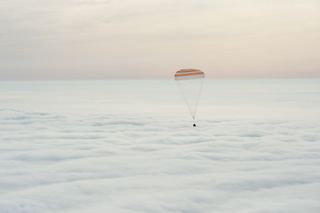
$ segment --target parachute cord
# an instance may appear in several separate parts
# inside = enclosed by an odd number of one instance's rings
[[[198,92],[197,97],[195,108],[195,110],[193,114],[192,109],[187,99],[187,98],[184,93],[181,85],[178,80],[178,83],[177,81],[179,89],[182,94],[184,101],[186,104],[188,108],[190,114],[191,114],[194,124],[196,121],[196,115],[199,103],[200,95],[202,91],[204,80],[204,78],[201,79],[200,88]]]
[[[193,120],[195,120],[195,116],[193,115],[191,107],[188,101],[186,96],[185,95],[183,91],[183,89],[180,82],[178,80],[177,82],[180,92],[181,93],[185,103],[186,103],[186,104],[188,108],[189,113],[190,113]]]
[[[202,78],[200,88],[198,93],[197,98],[195,109],[195,112],[193,118],[194,122],[196,122],[196,115],[198,108],[200,97],[201,95],[204,82],[204,78]]]

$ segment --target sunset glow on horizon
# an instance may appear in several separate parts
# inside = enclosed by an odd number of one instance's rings
[[[227,1],[217,0],[190,1],[174,0],[161,0],[157,1],[143,0],[132,1],[128,0],[117,1],[109,0],[33,0],[29,1],[5,0],[0,5],[0,80],[101,79],[126,78],[171,78],[176,71],[182,68],[197,68],[205,71],[208,78],[307,78],[320,77],[320,1],[312,0],[231,0]]]

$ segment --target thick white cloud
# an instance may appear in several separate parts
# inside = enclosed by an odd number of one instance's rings
[[[281,80],[239,81],[206,81],[199,111],[199,122],[197,128],[193,128],[189,120],[186,108],[173,82],[163,81],[117,81],[4,83],[0,85],[0,205],[1,213],[54,213],[151,212],[241,212],[259,213],[263,212],[318,213],[320,209],[319,201],[320,191],[320,164],[319,80]]]

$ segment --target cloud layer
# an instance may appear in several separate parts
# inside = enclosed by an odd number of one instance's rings
[[[1,86],[0,99],[2,105],[0,110],[0,208],[2,213],[40,213],[61,212],[65,213],[104,212],[244,212],[256,213],[265,212],[319,213],[320,179],[319,165],[320,161],[319,94],[319,81],[304,81],[268,81],[264,83],[255,81],[232,83],[234,90],[228,90],[229,86],[224,82],[207,81],[200,109],[198,128],[193,128],[187,117],[187,111],[180,110],[186,107],[176,94],[179,90],[174,90],[167,81],[137,81],[108,83],[103,81],[99,87],[96,82],[73,82],[67,91],[67,82],[35,83],[7,83]],[[107,91],[103,97],[100,92],[103,87],[109,89],[120,88],[112,97]],[[255,92],[267,87],[277,88],[279,92],[275,93],[266,90],[257,97]],[[218,87],[223,94],[218,102],[211,96]],[[102,97],[113,100],[118,110],[114,112],[112,104],[102,101]],[[230,104],[231,98],[234,103],[232,108],[221,110],[221,106]],[[242,108],[244,103],[251,103],[250,113]],[[142,113],[133,106],[145,105]],[[95,98],[95,94],[100,94],[100,100]],[[269,105],[277,105],[278,111]],[[161,96],[167,89],[172,91]],[[286,86],[279,90],[280,84]],[[129,85],[126,89],[121,86]],[[153,94],[154,100],[148,93]],[[261,112],[256,114],[255,109]]]

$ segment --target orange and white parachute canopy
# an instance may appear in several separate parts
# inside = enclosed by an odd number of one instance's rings
[[[200,71],[202,70],[196,69],[180,69],[180,70],[176,72],[175,76],[175,80],[184,80],[193,79],[204,78],[204,72]]]
[[[179,87],[183,97],[187,105],[189,111],[194,121],[196,120],[196,116],[198,105],[199,100],[205,75],[201,70],[197,69],[181,69],[175,73],[175,79]]]

